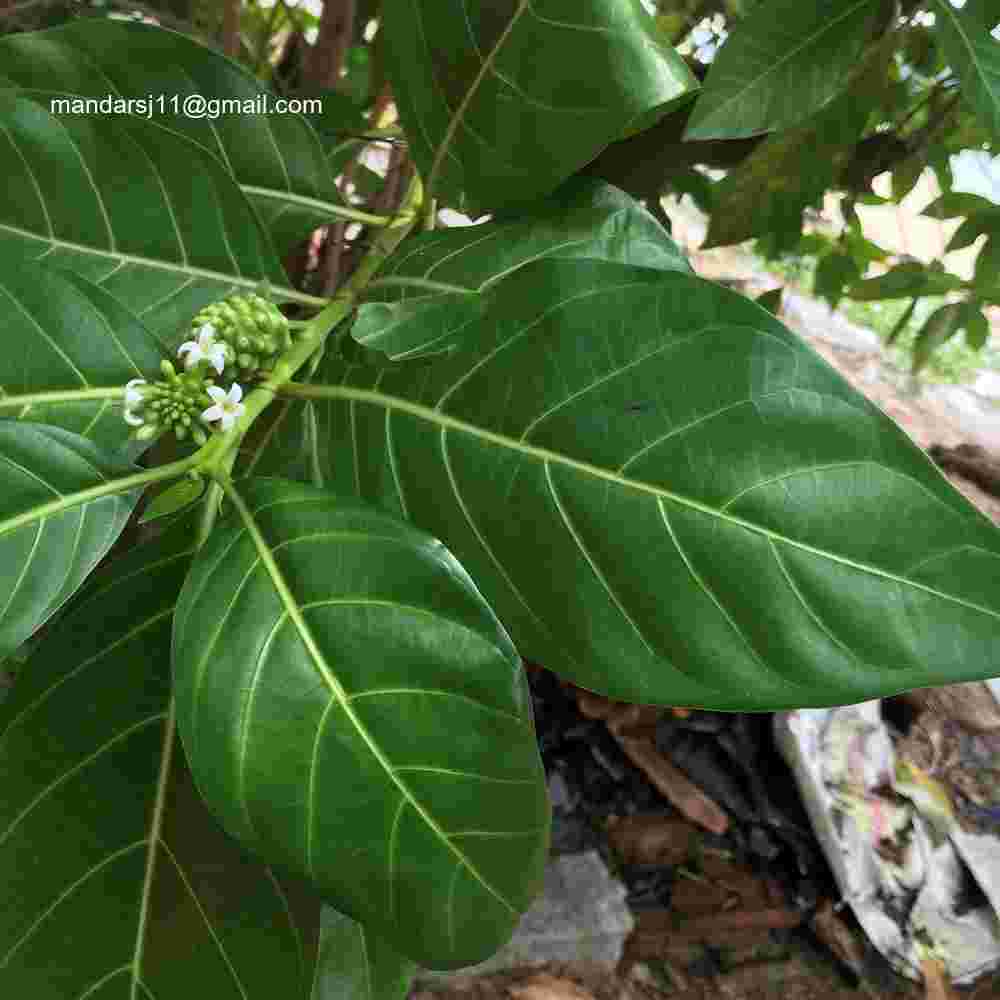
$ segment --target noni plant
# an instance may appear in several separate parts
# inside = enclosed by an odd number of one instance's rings
[[[762,306],[696,275],[655,214],[594,169],[604,155],[686,108],[693,136],[736,137],[795,128],[846,94],[858,75],[884,71],[901,27],[894,4],[763,1],[733,30],[703,88],[640,0],[388,0],[374,26],[387,81],[361,106],[332,91],[322,115],[282,107],[251,71],[174,30],[98,16],[0,38],[0,652],[18,676],[0,711],[0,996],[16,998],[403,998],[415,968],[454,969],[486,959],[505,942],[538,889],[547,853],[549,810],[521,656],[533,659],[583,688],[631,702],[747,712],[840,704],[995,674],[1000,633],[1000,535],[897,427]],[[1000,56],[980,21],[940,0],[940,35],[969,106],[994,128],[1000,120]],[[358,158],[374,140],[394,150],[381,174]],[[441,209],[461,212],[479,224],[437,227]]]

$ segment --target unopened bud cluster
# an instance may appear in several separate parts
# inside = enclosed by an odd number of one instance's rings
[[[226,362],[221,375],[223,381],[247,381],[271,372],[278,357],[292,346],[292,336],[288,321],[273,304],[254,294],[234,296],[204,308],[192,319],[192,329],[196,331],[207,325],[213,327],[215,339],[225,346]]]
[[[243,390],[237,379],[246,381],[263,376],[273,370],[277,358],[292,345],[289,322],[275,306],[258,295],[232,296],[204,309],[191,320],[194,339],[180,345],[178,355],[184,362],[185,373],[179,375],[166,359],[160,365],[165,380],[150,384],[142,379],[133,379],[126,385],[124,415],[127,423],[136,428],[135,437],[140,440],[148,440],[170,429],[180,440],[190,436],[199,446],[207,441],[205,426],[217,421],[222,431],[229,431],[245,408],[242,402]],[[223,384],[230,383],[228,392],[214,383],[217,376]]]
[[[204,375],[196,370],[178,375],[170,361],[165,360],[160,363],[164,381],[150,384],[141,379],[130,380],[126,388],[124,420],[136,428],[135,437],[139,440],[149,440],[170,429],[181,440],[189,435],[199,446],[207,441],[201,414],[211,403]]]

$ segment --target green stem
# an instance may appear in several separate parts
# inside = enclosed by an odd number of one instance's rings
[[[27,525],[105,496],[117,494],[164,480],[181,476],[197,466],[200,457],[196,454],[187,458],[136,474],[124,477],[84,490],[63,496],[58,499],[34,508],[27,512],[0,523],[0,535],[16,530]]]
[[[64,402],[75,402],[91,400],[124,398],[125,392],[125,386],[117,387],[46,391],[13,396],[5,395],[0,397],[0,410],[5,409]]]
[[[321,347],[329,333],[352,312],[360,296],[383,263],[416,224],[422,195],[420,180],[414,176],[399,212],[386,227],[379,231],[370,249],[353,274],[319,314],[310,321],[289,350],[277,361],[270,377],[251,392],[244,402],[244,412],[230,431],[216,436],[203,447],[196,456],[199,469],[215,478],[232,468],[239,442],[253,422],[272,401],[275,395],[315,353]]]

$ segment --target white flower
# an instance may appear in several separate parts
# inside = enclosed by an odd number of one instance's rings
[[[134,407],[141,406],[144,400],[143,394],[137,387],[141,385],[147,385],[146,380],[138,378],[129,381],[126,385],[123,414],[124,420],[131,426],[137,427],[142,425],[144,421],[132,411]]]
[[[198,340],[185,342],[178,348],[178,357],[188,356],[184,359],[185,368],[190,369],[203,360],[209,362],[220,375],[225,367],[226,356],[224,345],[215,339],[216,329],[210,324],[205,324],[198,331]]]
[[[245,407],[241,402],[244,390],[236,383],[232,383],[228,394],[218,386],[208,386],[207,391],[216,404],[201,413],[201,418],[207,422],[221,420],[221,428],[224,432],[230,430],[238,417],[245,411]]]

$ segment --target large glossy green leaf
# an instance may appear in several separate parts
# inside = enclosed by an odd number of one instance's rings
[[[275,478],[242,482],[239,515],[217,530],[199,555],[178,602],[173,650],[179,730],[199,789],[225,828],[258,854],[307,875],[328,903],[383,935],[394,949],[430,968],[453,968],[485,959],[507,940],[540,884],[547,851],[548,807],[525,676],[510,640],[460,565],[440,543],[391,515],[320,490]]]
[[[50,402],[40,401],[33,394],[121,386],[133,378],[156,376],[163,349],[139,320],[102,288],[70,272],[63,272],[31,262],[10,260],[0,273],[0,319],[4,332],[4,355],[0,365],[0,419],[23,419],[60,426],[112,449],[124,444],[131,429],[123,420],[120,404],[107,399]],[[11,406],[27,395],[35,398],[21,405]]]
[[[862,301],[870,301],[931,295],[941,295],[963,288],[963,281],[953,274],[942,271],[932,270],[920,263],[906,263],[898,265],[880,276],[863,280],[851,286],[847,293],[851,299]]]
[[[530,206],[515,217],[425,234],[412,240],[381,269],[380,278],[432,280],[478,291],[480,296],[464,297],[413,287],[386,287],[377,294],[380,301],[363,305],[351,332],[355,340],[394,359],[449,350],[482,312],[485,292],[526,262],[548,257],[609,260],[632,265],[691,273],[690,265],[661,225],[632,198],[617,188],[589,178],[575,178],[562,187],[554,197]]]
[[[597,155],[608,144],[650,124],[676,104],[690,97],[698,81],[663,37],[639,0],[463,0],[415,0],[387,7],[381,29],[384,33],[386,66],[415,161],[434,192],[474,214],[541,198]]]
[[[315,131],[301,115],[271,110],[275,97],[242,67],[184,35],[143,24],[105,19],[79,19],[43,32],[9,35],[0,41],[0,85],[55,91],[97,99],[114,97],[147,101],[148,111],[136,105],[136,114],[149,114],[155,121],[197,142],[204,149],[216,156],[240,185],[270,229],[281,252],[285,252],[313,228],[332,219],[331,208],[344,204],[334,184],[334,177]],[[238,101],[227,108],[219,104],[183,111],[184,100]]]
[[[49,113],[50,93],[0,92],[0,262],[32,258],[73,271],[96,283],[135,313],[158,338],[174,345],[183,339],[187,323],[200,307],[234,292],[255,290],[261,281],[271,282],[276,299],[315,301],[287,287],[271,242],[240,190],[217,159],[190,140],[143,118]]]
[[[742,138],[795,125],[812,116],[843,90],[875,28],[881,4],[875,0],[768,0],[735,28],[712,63],[686,129],[686,140]]]
[[[309,1000],[316,967],[319,906],[289,877],[279,877],[249,857],[217,827],[198,797],[175,737],[170,694],[169,657],[172,611],[192,556],[195,525],[188,518],[111,565],[90,583],[64,619],[22,668],[14,691],[0,710],[0,995],[45,1000],[85,997],[181,1000],[193,994],[225,1000]]]
[[[406,1000],[414,968],[413,963],[402,957],[369,929],[328,906],[324,906],[322,912],[319,971],[313,1000]]]
[[[936,36],[952,69],[960,79],[964,99],[975,111],[981,123],[995,139],[1000,139],[1000,43],[991,36],[989,31],[975,14],[958,9],[948,0],[934,0],[932,5],[936,18]]]
[[[315,410],[329,488],[374,499],[442,539],[462,561],[524,654],[587,688],[632,701],[749,711],[851,703],[915,687],[988,677],[996,671],[994,653],[1000,633],[1000,534],[957,492],[903,432],[767,311],[732,292],[695,277],[590,261],[540,261],[516,272],[479,331],[477,347],[409,372],[351,366],[329,356],[317,374]]]
[[[112,460],[87,440],[72,432],[40,424],[0,420],[0,657],[8,655],[24,641],[76,591],[119,535],[138,499],[138,490],[92,498],[86,492],[136,470],[118,459]]]
[[[847,86],[846,92],[801,125],[765,138],[742,163],[713,186],[713,207],[704,248],[740,243],[753,236],[768,238],[773,253],[791,250],[800,238],[802,210],[808,205],[818,205],[848,162],[852,152],[885,85],[887,64],[893,50],[886,42],[872,53],[862,71]]]

